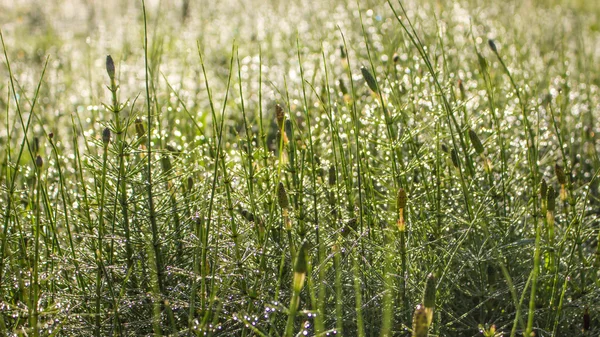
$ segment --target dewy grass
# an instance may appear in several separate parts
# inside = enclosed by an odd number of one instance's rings
[[[281,3],[250,0],[242,6],[235,2],[149,2],[80,4],[66,0],[78,12],[93,13],[85,26],[54,5],[40,10],[15,4],[3,12],[2,39],[4,55],[0,72],[0,152],[0,336],[176,335],[197,336],[399,336],[598,335],[600,246],[598,240],[600,158],[597,147],[600,92],[597,9],[588,3],[557,0],[555,4],[451,2],[450,6],[436,6],[434,1],[344,2],[337,0]]]

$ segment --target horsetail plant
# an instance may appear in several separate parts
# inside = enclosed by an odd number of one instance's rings
[[[123,228],[125,236],[125,245],[127,268],[134,268],[132,242],[130,232],[128,196],[127,192],[126,165],[125,161],[126,155],[125,151],[126,145],[125,139],[124,139],[128,125],[128,121],[124,123],[124,119],[121,115],[125,105],[120,103],[118,97],[119,86],[117,84],[115,76],[115,66],[114,61],[111,55],[107,55],[106,60],[106,70],[111,84],[108,88],[111,93],[112,102],[110,106],[105,106],[108,111],[112,112],[115,120],[116,141],[118,161],[118,202],[120,206]],[[112,262],[114,238],[111,242],[111,248],[109,258]],[[116,221],[116,213],[113,216],[113,230],[112,237],[115,238],[114,229]],[[133,287],[137,287],[134,282]]]
[[[466,11],[441,11],[418,1],[357,2],[351,11],[339,10],[340,0],[327,0],[336,15],[302,6],[265,24],[256,37],[242,30],[228,64],[223,45],[212,43],[215,33],[232,27],[219,41],[239,35],[238,7],[224,13],[192,15],[193,3],[165,4],[147,12],[142,0],[143,13],[134,18],[140,29],[126,29],[125,43],[143,33],[139,46],[109,44],[129,64],[121,66],[93,40],[98,34],[68,34],[45,34],[22,38],[24,29],[10,29],[10,40],[23,44],[9,54],[0,31],[5,54],[0,66],[0,112],[0,300],[0,335],[59,336],[149,335],[264,336],[324,335],[367,336],[540,335],[593,336],[600,264],[598,221],[600,159],[597,147],[598,64],[592,62],[599,50],[586,48],[595,36],[588,26],[594,18],[576,12],[561,18],[562,5],[548,8],[509,8],[516,19],[551,16],[554,25],[528,26],[536,36],[509,29],[507,16],[481,17],[478,2],[464,3]],[[54,76],[42,79],[30,100],[31,68],[41,66],[40,53],[60,49],[58,59],[46,64]],[[186,45],[195,32],[174,33],[217,23],[223,14],[232,14],[231,27],[204,30],[197,42],[200,61],[193,60]],[[109,33],[120,32],[121,19],[102,2],[95,18]],[[126,98],[125,82],[146,84],[142,110]],[[188,26],[171,21],[169,9],[185,6]],[[484,36],[503,33],[504,48]],[[17,54],[19,70],[13,73],[7,55]],[[537,52],[550,50],[557,44],[563,47],[541,59]],[[462,13],[476,13],[470,28]],[[275,9],[269,2],[256,20]],[[489,13],[501,12],[502,5],[488,5]],[[298,59],[288,46],[295,37]],[[40,14],[50,23],[53,8]],[[229,91],[232,80],[238,80],[239,90]],[[320,19],[327,29],[313,32]],[[423,24],[421,19],[432,11],[435,16]],[[330,32],[338,21],[339,36]],[[563,26],[580,28],[575,35]]]

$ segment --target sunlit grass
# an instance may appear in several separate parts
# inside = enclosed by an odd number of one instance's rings
[[[597,336],[600,290],[598,114],[600,110],[600,34],[597,6],[587,1],[533,1],[517,3],[410,1],[318,1],[291,3],[272,1],[149,3],[109,1],[93,4],[80,3],[9,5],[0,13],[3,51],[0,87],[0,193],[0,335],[31,336],[149,335],[324,336],[522,336]]]

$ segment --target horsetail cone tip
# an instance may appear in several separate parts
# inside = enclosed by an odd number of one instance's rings
[[[294,265],[294,269],[293,288],[296,293],[300,292],[303,286],[307,270],[307,263],[306,256],[308,249],[308,244],[305,240],[299,251]]]
[[[404,209],[406,208],[407,200],[407,195],[406,191],[402,188],[400,188],[397,195],[397,208],[399,211]]]
[[[546,183],[545,179],[542,179],[540,187],[540,195],[543,201],[545,202],[546,200],[548,189],[547,183]]]
[[[488,44],[491,50],[495,53],[497,53],[497,48],[494,41],[492,39],[488,39]]]
[[[589,313],[589,309],[586,307],[584,311],[583,318],[583,330],[586,331],[590,330],[591,322],[590,314]]]
[[[328,182],[330,186],[332,186],[336,184],[336,177],[337,179],[336,170],[335,168],[332,164],[329,168],[328,173]]]
[[[343,79],[340,78],[338,81],[339,88],[343,95],[347,95],[348,94],[348,90],[344,83]]]
[[[427,337],[428,331],[428,327],[427,316],[425,308],[422,304],[416,306],[413,316],[412,325],[413,332],[412,333],[412,337]]]
[[[281,208],[286,210],[289,206],[289,202],[286,190],[282,182],[279,182],[277,190],[278,203]]]
[[[172,165],[169,157],[167,154],[163,154],[163,155],[161,158],[161,163],[164,171],[167,172],[172,170]]]
[[[458,154],[456,150],[457,149],[452,149],[451,152],[451,159],[454,167],[457,168],[459,167],[459,163]]]
[[[368,86],[373,92],[377,93],[377,83],[374,77],[368,69],[363,66],[361,69],[362,74]]]
[[[111,132],[109,128],[107,127],[103,130],[102,135],[102,141],[105,146],[107,146],[109,143],[111,139]]]
[[[276,110],[276,118],[277,124],[281,130],[282,126],[283,127],[285,116],[283,108],[280,104],[276,104],[275,108]]]
[[[342,59],[346,59],[346,54],[345,47],[342,45],[340,45],[340,56]]]
[[[136,118],[135,123],[135,127],[138,138],[142,138],[144,136],[145,132],[143,124],[141,119],[140,118]]]
[[[41,169],[44,163],[44,162],[41,156],[37,154],[35,162],[37,168],[40,169]]]
[[[188,191],[192,190],[194,185],[194,181],[192,177],[190,175],[187,179],[187,189]]]
[[[106,60],[106,67],[107,73],[110,79],[113,80],[114,80],[115,76],[115,65],[111,55],[107,55]]]
[[[553,212],[555,209],[555,192],[553,187],[551,185],[549,188],[548,186],[547,197],[547,208],[548,212]]]
[[[565,172],[563,167],[558,164],[555,164],[555,172],[558,182],[562,185],[566,184],[566,177]]]
[[[469,129],[469,137],[474,148],[477,153],[477,154],[481,154],[484,152],[484,148],[482,143],[481,141],[475,132],[471,129]]]

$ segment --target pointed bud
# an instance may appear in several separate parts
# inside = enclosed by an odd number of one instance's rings
[[[278,203],[281,208],[285,209],[289,208],[289,202],[286,190],[282,182],[279,182],[277,190]]]
[[[339,88],[343,95],[347,95],[348,94],[348,90],[344,83],[343,79],[340,78],[338,81],[338,84]]]
[[[136,118],[135,123],[135,128],[138,139],[144,137],[145,133],[144,126],[142,121],[140,118]]]
[[[488,39],[488,44],[491,50],[495,53],[497,53],[497,48],[493,40],[492,39]]]
[[[192,177],[190,175],[187,179],[187,190],[190,191],[192,190],[194,185],[194,181]]]
[[[328,173],[328,182],[330,186],[332,186],[336,184],[336,180],[337,176],[335,167],[332,164],[329,168]]]
[[[458,86],[461,96],[461,100],[465,101],[466,93],[464,85],[462,79],[459,79],[458,82]]]
[[[172,164],[168,154],[163,154],[161,158],[161,162],[162,166],[164,172],[168,172],[172,170]]]
[[[302,289],[305,279],[307,271],[307,261],[306,256],[308,253],[308,244],[305,240],[298,252],[294,266],[293,289],[295,293],[299,293]]]
[[[484,148],[482,143],[481,142],[481,141],[475,132],[471,129],[469,129],[469,137],[474,148],[477,154],[481,154],[484,152]]]
[[[301,273],[305,274],[307,271],[307,264],[306,255],[308,252],[308,242],[304,241],[298,253],[294,266],[294,272],[297,273]]]
[[[542,179],[540,187],[540,194],[542,201],[544,201],[545,202],[547,197],[548,187],[546,182],[545,179]]]
[[[451,159],[453,164],[455,168],[459,168],[459,160],[457,150],[453,148],[451,151]]]
[[[566,184],[566,177],[565,173],[564,168],[557,163],[556,165],[555,163],[555,172],[558,182],[562,185]]]
[[[44,162],[41,156],[39,155],[37,155],[35,162],[37,168],[40,169],[43,167]]]
[[[378,88],[377,83],[374,77],[368,69],[363,66],[362,68],[361,66],[361,71],[366,83],[371,90],[376,93],[378,92]]]
[[[342,45],[340,45],[340,55],[341,59],[346,59],[347,55],[345,49],[346,48]]]
[[[277,124],[280,130],[283,126],[283,125],[285,118],[285,114],[282,106],[278,104],[275,106],[276,112],[276,118]]]
[[[397,195],[397,209],[399,210],[404,209],[406,208],[407,200],[407,194],[403,188],[400,188]]]
[[[108,146],[109,143],[111,139],[111,132],[109,128],[107,127],[103,130],[102,135],[102,141],[105,147]]]
[[[548,212],[554,212],[555,210],[555,198],[556,198],[554,189],[551,185],[548,189],[547,194],[547,208]]]
[[[110,79],[113,80],[114,80],[115,76],[115,65],[113,60],[111,56],[109,55],[107,55],[106,60],[106,67],[107,73]]]

